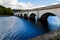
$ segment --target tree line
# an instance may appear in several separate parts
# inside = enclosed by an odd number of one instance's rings
[[[0,15],[9,15],[7,16],[13,15],[13,12],[11,8],[7,8],[1,5],[0,6]]]

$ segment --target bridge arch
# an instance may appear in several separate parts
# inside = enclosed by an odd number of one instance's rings
[[[35,13],[31,13],[29,17],[31,20],[35,20],[36,14]]]
[[[48,20],[47,20],[49,16],[56,16],[56,15],[50,12],[46,12],[48,13],[45,13],[41,16],[40,21],[42,24],[44,30],[46,31],[50,31],[50,30],[48,26]]]
[[[26,18],[27,20],[28,16],[27,14],[26,14],[24,14],[24,18]]]
[[[41,16],[40,21],[43,22],[47,22],[47,18],[50,16],[56,16],[56,15],[50,12],[46,12],[48,13],[45,13]]]
[[[23,17],[21,13],[20,16],[21,17]]]
[[[20,16],[20,14],[17,15]]]
[[[36,14],[35,13],[31,13],[29,17],[30,20],[34,22],[36,21]]]

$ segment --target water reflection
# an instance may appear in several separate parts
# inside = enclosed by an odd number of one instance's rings
[[[55,16],[49,16],[47,20],[48,20],[48,23],[50,30],[55,30],[60,29],[60,21],[59,17]]]
[[[41,28],[38,29],[36,25],[33,23],[25,19],[23,19],[16,17],[13,16],[9,17],[0,17],[0,40],[28,40],[30,38],[43,34],[43,32]]]
[[[19,18],[20,17],[10,16],[10,17],[0,17],[0,40],[28,40],[29,38],[32,38],[42,34],[41,35],[47,32],[50,29],[50,30],[56,30],[60,28],[60,19],[57,16],[49,16],[47,20],[48,20],[48,28],[45,27],[44,25],[42,26],[42,24],[39,22],[36,24],[35,23],[23,18]],[[50,28],[48,29],[48,28]],[[43,26],[44,26],[44,27]]]

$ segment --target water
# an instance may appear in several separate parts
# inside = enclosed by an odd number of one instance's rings
[[[51,31],[60,29],[60,18],[56,16],[49,16],[47,20],[48,20],[48,24]]]
[[[0,17],[0,40],[27,40],[31,38],[35,37],[39,35],[41,35],[45,33],[46,32],[42,30],[44,29],[40,27],[42,26],[39,26],[32,22],[28,20],[22,18],[14,17],[16,16],[12,16],[8,17]],[[52,31],[55,30],[60,29],[60,19],[56,16],[49,16],[47,20],[48,20],[49,29]],[[39,23],[39,25],[40,25],[40,24]]]
[[[29,40],[27,39],[35,37],[44,33],[43,32],[40,27],[38,30],[36,27],[38,27],[33,23],[25,19],[18,18],[18,17],[11,16],[9,17],[0,17],[0,40]]]

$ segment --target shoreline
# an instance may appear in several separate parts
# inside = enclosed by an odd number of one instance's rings
[[[31,40],[54,40],[59,39],[60,40],[60,30],[55,30],[53,31],[52,31],[48,33],[44,34],[40,36],[38,36],[34,38],[28,39]]]

